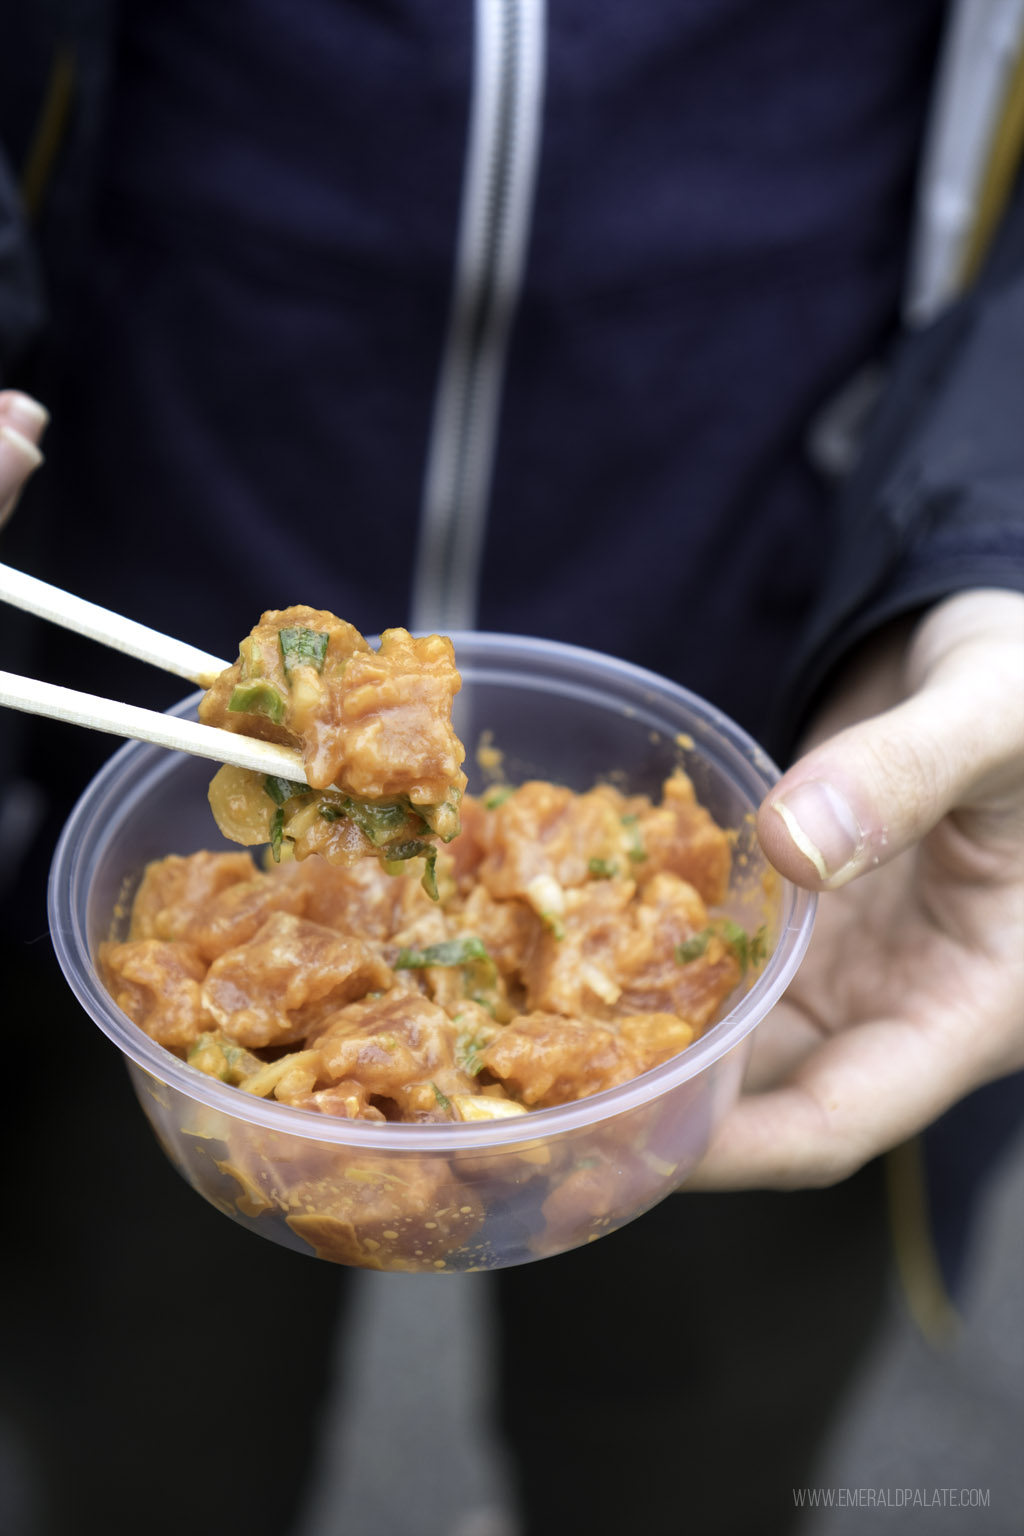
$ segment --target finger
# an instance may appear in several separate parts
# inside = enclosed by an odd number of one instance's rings
[[[743,1080],[743,1093],[749,1095],[763,1093],[790,1079],[813,1051],[821,1047],[825,1034],[820,1024],[816,1023],[805,1009],[791,1004],[787,996],[777,1004],[770,1014],[754,1032],[751,1050]]]
[[[968,639],[946,657],[916,694],[891,710],[846,729],[807,753],[779,782],[759,810],[758,833],[768,858],[785,876],[811,889],[833,889],[900,854],[927,834],[949,811],[1005,787],[1017,775],[1024,741],[1024,649],[1010,625],[1004,638]]]
[[[50,420],[49,411],[39,401],[19,390],[1,390],[0,395],[0,422],[14,428],[37,447]]]
[[[784,1087],[740,1098],[724,1119],[704,1160],[684,1187],[692,1190],[823,1187],[847,1177],[874,1157],[923,1129],[974,1086],[998,1073],[999,1067],[989,1060],[967,1060],[959,1051],[937,1051],[927,1031],[915,1033],[899,1020],[879,1020],[826,1043]]]
[[[27,395],[14,391],[0,392],[0,528],[13,511],[27,479],[44,461],[38,443],[50,418],[44,407]]]

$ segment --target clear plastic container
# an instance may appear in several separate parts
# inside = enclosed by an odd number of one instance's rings
[[[84,1009],[124,1054],[138,1098],[164,1151],[189,1184],[232,1219],[289,1248],[347,1264],[406,1271],[466,1271],[518,1264],[580,1246],[634,1219],[681,1185],[708,1145],[713,1130],[739,1091],[752,1031],[783,993],[807,948],[815,898],[773,875],[755,837],[753,813],[778,773],[771,761],[733,722],[686,690],[640,669],[579,648],[518,637],[456,633],[453,638],[464,688],[456,701],[456,726],[467,747],[471,790],[483,788],[474,762],[477,743],[488,739],[500,752],[507,782],[544,777],[583,791],[600,780],[654,795],[679,763],[693,778],[698,797],[719,823],[735,830],[734,874],[726,910],[746,927],[768,927],[768,963],[732,998],[721,1020],[681,1055],[618,1088],[560,1107],[486,1123],[385,1124],[335,1119],[255,1098],[192,1069],[151,1040],[116,1007],[99,978],[94,960],[102,940],[123,933],[132,894],[148,860],[224,846],[207,804],[210,763],[134,742],[121,749],[89,785],[70,817],[55,853],[50,880],[50,922],[58,961]],[[193,714],[198,694],[175,712]]]

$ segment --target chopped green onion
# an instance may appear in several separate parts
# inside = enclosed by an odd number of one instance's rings
[[[382,851],[386,856],[386,861],[400,863],[404,862],[425,853],[431,846],[421,840],[410,840],[402,843],[389,843],[384,845]]]
[[[436,872],[436,848],[419,836],[412,836],[429,830],[424,820],[405,803],[399,802],[377,806],[347,797],[340,802],[322,802],[318,808],[318,815],[330,823],[346,818],[352,821],[376,848],[387,873],[393,875],[402,873],[402,864],[418,856],[425,855],[425,868],[421,883],[432,900],[438,900]]]
[[[290,798],[308,791],[308,784],[288,780],[280,776],[268,775],[264,779],[264,789],[277,806],[282,807]]]
[[[228,1082],[238,1082],[251,1071],[260,1067],[262,1063],[243,1047],[214,1032],[203,1032],[190,1047],[187,1056],[188,1062],[207,1074]]]
[[[272,855],[275,862],[280,862],[281,852],[284,836],[284,809],[278,808],[273,813],[270,820],[270,843]]]
[[[451,1104],[450,1099],[442,1092],[435,1082],[431,1080],[430,1085],[434,1092],[438,1105],[444,1109],[451,1109]]]
[[[675,952],[677,960],[683,963],[689,963],[704,954],[712,937],[718,937],[733,953],[744,975],[750,967],[760,965],[767,956],[767,933],[763,925],[752,934],[748,934],[742,927],[728,917],[722,917],[677,946]]]
[[[750,967],[762,964],[767,954],[767,933],[763,924],[751,935],[729,918],[723,918],[718,921],[722,938],[734,952],[744,975]]]
[[[641,862],[648,858],[640,830],[637,824],[638,817],[634,814],[627,814],[621,818],[621,823],[627,830],[629,845],[627,849],[628,858],[633,862]]]
[[[499,785],[491,788],[484,796],[483,803],[486,809],[493,810],[497,808],[502,804],[515,792],[511,786]]]
[[[681,963],[689,963],[699,958],[706,950],[713,932],[712,928],[706,928],[676,946],[675,955],[677,960]]]
[[[731,949],[740,964],[742,973],[747,971],[749,955],[749,939],[747,933],[737,924],[729,918],[721,918],[715,926],[724,943]]]
[[[401,802],[377,805],[348,797],[343,804],[341,812],[350,818],[376,847],[385,847],[401,834],[407,836],[427,830],[422,818],[412,812],[407,802]]]
[[[420,948],[401,948],[393,966],[394,969],[416,969],[432,967],[455,967],[479,961],[491,961],[488,952],[480,939],[474,935],[440,942]]]
[[[413,811],[407,802],[396,802],[378,805],[348,797],[339,800],[323,802],[317,812],[322,819],[332,822],[345,818],[351,820],[375,847],[383,850],[390,861],[400,861],[416,856],[428,847],[419,835],[429,830],[423,818]]]
[[[424,870],[421,880],[422,888],[431,900],[438,901],[439,897],[436,871],[437,851],[435,847],[431,846],[427,850],[424,863]]]
[[[276,724],[282,724],[285,714],[285,701],[279,691],[265,680],[235,686],[228,704],[229,711],[262,714]]]
[[[618,873],[618,866],[615,862],[597,858],[589,858],[588,863],[589,872],[598,878],[610,879],[615,877]]]
[[[489,1042],[469,1030],[463,1030],[457,1036],[454,1049],[454,1057],[456,1065],[469,1076],[477,1076],[483,1069],[481,1054],[486,1049]]]
[[[290,678],[293,670],[301,666],[312,666],[318,673],[322,672],[330,638],[327,633],[303,627],[281,629],[278,636],[286,677]]]

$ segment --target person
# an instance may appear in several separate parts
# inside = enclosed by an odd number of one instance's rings
[[[272,0],[217,9],[155,0],[122,14],[110,53],[85,48],[78,127],[35,242],[49,277],[51,320],[35,355],[24,339],[38,324],[31,261],[1,268],[22,324],[6,350],[52,411],[50,463],[4,540],[46,578],[225,654],[260,608],[300,599],[336,609],[368,632],[408,615],[415,627],[508,627],[594,645],[661,670],[710,697],[791,763],[761,810],[758,833],[778,870],[823,895],[812,947],[785,1002],[758,1035],[747,1088],[689,1185],[703,1200],[669,1202],[597,1249],[499,1277],[505,1426],[518,1455],[530,1531],[621,1528],[640,1504],[650,1530],[678,1529],[668,1483],[679,1443],[692,1447],[690,1505],[703,1529],[786,1530],[793,1485],[878,1313],[884,1239],[876,1158],[920,1132],[972,1170],[945,1241],[961,1256],[974,1189],[1020,1119],[1024,634],[1020,348],[1024,319],[1024,200],[1018,178],[989,251],[966,292],[923,283],[912,325],[900,318],[913,198],[946,17],[945,5],[715,3],[621,8],[488,2],[443,11],[410,0],[387,15],[310,2],[285,15]],[[807,458],[807,432],[844,381],[880,364],[885,377],[854,465],[837,490]],[[167,704],[166,684],[33,629],[24,644],[51,679]],[[713,1482],[725,1427],[763,1450],[749,1490],[716,1512]],[[38,726],[24,760],[51,800],[46,843],[79,785],[53,769],[53,732]],[[740,1365],[788,1381],[785,1410],[770,1427]],[[12,495],[19,471],[0,430],[0,470]],[[706,1331],[705,1347],[680,1316],[680,1290]],[[751,1256],[762,1266],[762,1305],[750,1298]],[[841,1288],[845,1326],[820,1301]],[[724,1191],[803,1191],[793,1200]],[[543,1362],[565,1362],[556,1387]]]

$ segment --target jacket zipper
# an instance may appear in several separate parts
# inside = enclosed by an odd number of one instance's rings
[[[412,594],[411,627],[419,632],[472,628],[476,625],[479,580],[510,330],[522,283],[532,211],[542,111],[546,0],[476,0],[473,86],[453,303],[432,423]]]
[[[914,328],[930,323],[954,300],[970,275],[970,257],[983,210],[981,203],[988,172],[1000,147],[998,132],[1024,48],[1024,0],[956,0],[951,9],[936,81],[919,185],[916,225],[904,302],[906,324]],[[1019,161],[1019,149],[1012,159],[1006,188]]]

